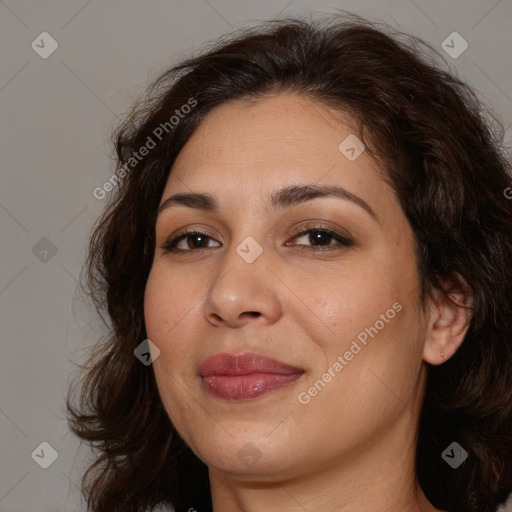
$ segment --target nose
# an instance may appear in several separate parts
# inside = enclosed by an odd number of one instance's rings
[[[279,295],[279,283],[274,274],[268,267],[269,259],[265,257],[265,251],[252,263],[245,262],[235,250],[231,249],[219,266],[209,286],[204,303],[204,315],[208,322],[217,327],[224,326],[237,328],[252,322],[270,324],[276,321],[282,313],[281,302]]]

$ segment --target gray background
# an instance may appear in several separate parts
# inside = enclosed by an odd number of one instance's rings
[[[81,511],[87,510],[78,488],[81,476],[91,456],[90,450],[67,431],[64,397],[76,369],[70,361],[83,362],[84,349],[94,343],[104,331],[92,312],[84,304],[72,302],[91,226],[106,203],[92,195],[112,174],[114,167],[109,139],[112,127],[127,110],[135,98],[163,68],[195,53],[210,39],[267,18],[311,12],[329,12],[336,8],[348,9],[374,20],[381,20],[428,41],[443,54],[452,70],[475,87],[488,107],[494,109],[507,128],[505,143],[511,146],[512,96],[512,4],[511,0],[394,1],[218,0],[125,1],[73,0],[10,0],[0,1],[0,43],[2,62],[0,93],[2,184],[0,191],[0,222],[2,235],[0,281],[1,335],[3,356],[0,360],[0,512]],[[468,42],[468,49],[457,58],[449,57],[440,45],[454,30]],[[44,470],[30,456],[45,441],[57,451],[58,458]],[[49,40],[37,36],[46,31],[58,42],[58,49],[45,60],[30,46],[34,40],[46,52],[50,47]]]

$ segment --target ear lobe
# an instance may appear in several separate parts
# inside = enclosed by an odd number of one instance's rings
[[[423,355],[424,362],[434,365],[440,365],[449,359],[458,349],[462,343],[469,327],[472,314],[467,308],[472,306],[472,295],[468,293],[470,289],[463,277],[457,274],[453,277],[440,280],[445,289],[450,284],[449,293],[451,301],[447,299],[440,289],[435,289],[429,307],[429,319]]]

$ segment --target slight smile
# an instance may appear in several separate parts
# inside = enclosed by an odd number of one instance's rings
[[[304,375],[304,370],[270,358],[253,353],[248,353],[236,355],[221,353],[210,357],[201,364],[199,371],[205,391],[214,396],[225,400],[236,401],[256,398],[271,391],[279,389],[296,381]]]

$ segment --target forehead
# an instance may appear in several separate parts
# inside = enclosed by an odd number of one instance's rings
[[[386,208],[386,201],[396,202],[393,197],[393,192],[381,178],[377,163],[364,151],[352,162],[340,148],[346,140],[357,141],[352,118],[333,111],[323,104],[294,93],[282,93],[254,99],[231,101],[218,106],[207,115],[181,151],[172,169],[164,193],[164,198],[172,193],[191,192],[209,192],[222,198],[229,196],[230,201],[246,202],[253,196],[269,195],[279,187],[297,184],[339,185],[360,195],[377,210]]]
[[[320,153],[324,154],[324,159],[330,157],[337,161],[341,155],[338,148],[340,142],[354,131],[348,116],[342,116],[320,103],[295,93],[281,93],[251,99],[231,101],[220,105],[208,114],[180,153],[175,166],[180,166],[180,160],[186,159],[190,164],[211,157],[227,162],[243,163],[251,153],[251,161],[274,159],[289,160],[297,164],[301,156],[310,155],[310,159],[318,159]]]

